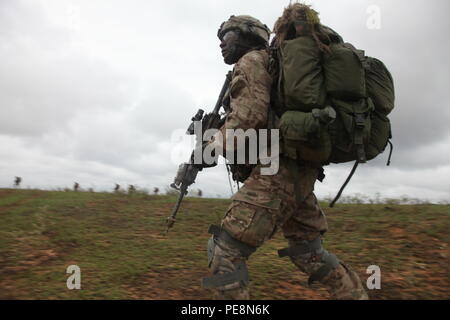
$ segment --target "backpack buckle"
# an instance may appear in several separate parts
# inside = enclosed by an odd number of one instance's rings
[[[356,126],[359,128],[364,128],[365,124],[366,117],[364,113],[355,113],[355,118]]]

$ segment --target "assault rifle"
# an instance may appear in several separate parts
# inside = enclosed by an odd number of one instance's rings
[[[180,192],[178,199],[170,215],[167,219],[167,225],[166,234],[176,221],[176,215],[183,199],[187,193],[188,187],[194,183],[197,176],[198,172],[202,170],[201,166],[195,165],[194,162],[194,151],[193,149],[189,161],[180,165],[173,182],[170,186]],[[202,122],[202,132],[201,136],[197,136],[196,144],[196,148],[202,147],[202,138],[205,131],[209,129],[220,129],[221,117],[219,111],[223,104],[223,99],[231,81],[231,71],[227,73],[227,75],[215,106],[212,112],[204,115],[204,110],[199,109],[195,115],[191,120],[192,121],[187,130],[186,134],[191,135],[196,134],[194,129],[195,127],[194,123],[200,121]]]

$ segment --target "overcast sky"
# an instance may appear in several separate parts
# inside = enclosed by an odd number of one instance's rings
[[[112,190],[115,182],[123,185],[134,184],[142,188],[166,188],[172,181],[180,160],[179,137],[198,108],[212,109],[226,73],[231,68],[223,63],[216,34],[219,25],[231,15],[250,14],[271,27],[289,1],[234,0],[224,1],[202,0],[195,1],[53,0],[0,0],[0,187],[11,187],[15,176],[23,176],[23,187],[52,189],[71,187],[76,180],[82,187],[100,190]],[[336,30],[350,43],[385,62],[394,77],[396,92],[396,108],[391,115],[394,149],[391,166],[386,167],[387,151],[376,159],[359,167],[344,194],[360,193],[373,197],[377,192],[386,197],[410,196],[433,201],[450,200],[450,157],[449,22],[450,2],[446,0],[421,1],[415,0],[318,0],[309,1],[320,14],[322,22]],[[230,191],[225,166],[219,166],[200,174],[193,189],[201,188],[206,196],[230,197]],[[318,197],[334,195],[350,171],[351,164],[326,166],[327,180],[315,186]],[[380,13],[379,26],[375,21],[378,9]]]

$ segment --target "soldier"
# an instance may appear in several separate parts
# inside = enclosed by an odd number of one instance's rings
[[[75,181],[74,186],[73,188],[76,193],[79,189],[79,184],[80,183],[76,182]]]
[[[158,195],[159,192],[159,188],[157,187],[155,187],[153,191],[154,195]]]
[[[356,273],[334,255],[322,247],[322,237],[328,228],[325,216],[319,205],[313,192],[315,182],[319,175],[320,170],[288,159],[281,154],[279,172],[274,175],[262,175],[260,171],[261,165],[234,165],[232,169],[234,180],[244,181],[244,185],[232,198],[232,202],[219,226],[210,226],[209,231],[212,235],[208,243],[208,265],[212,275],[202,280],[203,287],[214,289],[215,297],[219,299],[249,299],[247,261],[250,255],[267,240],[280,228],[288,242],[288,248],[279,251],[279,256],[288,256],[300,270],[310,276],[310,282],[318,281],[328,289],[333,299],[366,299],[367,296]],[[258,20],[249,16],[231,16],[229,20],[222,24],[218,33],[222,55],[226,64],[235,64],[229,91],[224,101],[228,110],[224,124],[220,130],[224,138],[222,141],[216,140],[226,155],[226,129],[251,129],[268,128],[268,115],[272,82],[269,72],[269,56],[267,48],[270,32],[268,28]]]
[[[115,185],[114,192],[117,192],[115,193],[119,192],[120,188],[120,185],[116,183]]]
[[[17,176],[15,177],[14,186],[18,188],[18,186],[19,188],[22,180],[22,178]]]

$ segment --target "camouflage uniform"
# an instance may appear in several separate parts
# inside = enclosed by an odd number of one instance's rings
[[[309,280],[316,280],[325,285],[334,299],[363,299],[367,296],[356,273],[332,254],[323,249],[321,245],[321,236],[328,230],[327,222],[314,194],[314,185],[319,173],[318,169],[303,166],[281,157],[279,172],[275,175],[260,175],[260,165],[254,167],[249,177],[245,180],[244,185],[232,198],[232,202],[219,226],[211,226],[209,232],[213,234],[208,244],[208,258],[212,276],[203,280],[203,286],[215,289],[215,296],[219,299],[249,299],[246,260],[255,250],[274,235],[277,230],[281,229],[289,244],[288,248],[280,251],[280,256],[289,256],[292,262],[303,272],[311,276]],[[270,92],[272,81],[268,72],[269,58],[267,50],[253,50],[246,54],[235,64],[229,94],[229,103],[230,111],[221,130],[225,140],[225,129],[251,129],[267,128],[270,99]]]

